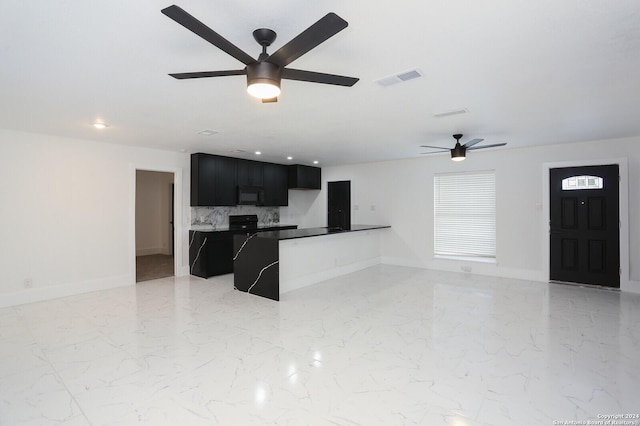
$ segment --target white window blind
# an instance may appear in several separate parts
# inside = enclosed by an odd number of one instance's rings
[[[460,174],[442,174],[434,176],[434,217],[435,255],[496,258],[496,222],[495,171],[490,171],[477,172]]]

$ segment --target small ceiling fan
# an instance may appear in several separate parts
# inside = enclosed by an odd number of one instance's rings
[[[420,154],[430,154],[451,151],[451,159],[454,161],[462,161],[465,159],[467,150],[473,150],[504,146],[507,144],[505,143],[494,144],[479,146],[474,146],[485,139],[477,138],[472,140],[468,142],[463,145],[461,145],[459,141],[463,136],[463,134],[454,134],[453,137],[456,141],[455,147],[451,149],[442,147],[431,146],[421,145],[421,147],[436,149],[439,151],[434,151],[422,153]]]
[[[253,31],[253,37],[262,47],[262,53],[255,59],[227,40],[178,6],[173,5],[161,10],[162,13],[247,66],[243,69],[231,70],[180,73],[168,74],[177,79],[186,79],[243,75],[247,75],[247,91],[252,95],[262,99],[262,102],[277,102],[277,97],[280,93],[280,85],[281,79],[286,79],[351,87],[360,79],[351,77],[287,68],[289,64],[342,30],[348,26],[347,22],[334,13],[329,13],[294,38],[271,55],[267,54],[266,50],[276,38],[276,34],[272,29],[261,28]]]

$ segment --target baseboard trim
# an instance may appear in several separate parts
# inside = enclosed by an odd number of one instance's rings
[[[626,292],[640,294],[640,281],[630,280],[625,281],[627,282],[623,281],[621,282],[621,286],[620,290],[624,292]]]
[[[190,275],[190,269],[188,265],[183,265],[185,266],[178,267],[177,270],[177,276],[185,276]]]
[[[542,282],[549,282],[544,276],[542,271],[524,270],[500,267],[498,264],[488,264],[472,262],[465,262],[460,260],[444,259],[436,259],[432,264],[427,264],[414,260],[410,260],[401,258],[383,257],[382,263],[388,265],[410,267],[440,271],[464,273],[469,273],[484,276]],[[471,267],[472,273],[462,268]]]
[[[22,291],[14,292],[0,295],[0,308],[37,302],[86,293],[120,287],[135,285],[135,281],[128,274],[101,279],[69,284],[65,284],[39,288],[26,289]]]

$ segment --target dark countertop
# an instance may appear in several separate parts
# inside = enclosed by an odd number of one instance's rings
[[[215,227],[211,225],[195,225],[197,226],[192,226],[191,231],[200,232],[222,232],[229,231],[229,225],[223,226]],[[282,228],[288,228],[297,226],[298,225],[277,224],[271,225],[267,225],[261,224],[263,225],[258,225],[257,230],[267,229]]]
[[[328,235],[341,234],[345,233],[379,229],[390,228],[390,225],[351,225],[351,229],[347,230],[343,230],[335,228],[320,227],[316,228],[297,229],[274,231],[268,231],[259,233],[255,238],[268,239],[273,239],[282,240],[295,239]]]

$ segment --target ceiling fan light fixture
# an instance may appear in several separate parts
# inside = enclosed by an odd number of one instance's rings
[[[268,99],[278,97],[281,91],[277,85],[270,83],[253,83],[248,85],[247,92],[251,95],[257,98],[264,99]]]
[[[281,91],[280,87],[281,75],[281,70],[277,65],[267,62],[256,62],[247,66],[247,92],[253,96],[262,99],[267,99],[274,98],[280,95]]]
[[[498,147],[506,145],[506,143],[491,144],[479,146],[476,145],[485,140],[481,138],[475,138],[461,145],[459,141],[463,136],[463,134],[453,134],[453,138],[457,141],[453,149],[449,149],[441,146],[421,145],[424,148],[436,149],[438,151],[425,152],[421,154],[430,154],[450,151],[452,161],[462,161],[465,159],[467,150],[473,150]]]
[[[461,161],[465,160],[466,156],[466,149],[458,144],[452,149],[451,150],[451,157],[452,161]]]
[[[170,76],[177,79],[187,79],[246,75],[248,93],[261,99],[263,103],[277,102],[282,78],[293,80],[350,87],[359,81],[358,78],[287,68],[289,64],[346,28],[349,23],[331,11],[270,55],[266,48],[271,45],[278,35],[273,30],[265,28],[259,28],[253,32],[254,40],[263,47],[261,54],[255,59],[177,5],[172,5],[161,10],[164,15],[245,65],[243,69],[177,73],[171,73]],[[406,80],[412,75],[402,75]]]

